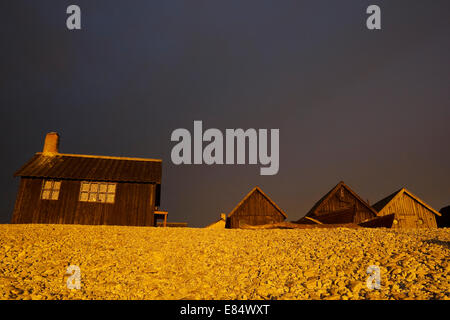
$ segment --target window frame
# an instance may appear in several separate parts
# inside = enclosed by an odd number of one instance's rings
[[[62,180],[52,179],[43,179],[42,185],[41,187],[40,200],[58,201],[61,190],[61,188]],[[49,192],[48,198],[44,198],[44,192]],[[47,182],[51,182],[50,188],[46,187]],[[55,200],[53,196],[56,192],[57,196]],[[58,187],[56,189],[56,185],[57,183]]]
[[[81,181],[78,201],[81,202],[93,203],[110,204],[114,204],[116,196],[117,190],[117,182],[99,181]]]

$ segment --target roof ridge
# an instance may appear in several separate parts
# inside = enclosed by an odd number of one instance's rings
[[[61,156],[74,157],[92,158],[103,159],[119,160],[140,161],[145,161],[162,162],[162,159],[143,158],[133,157],[126,157],[112,156],[92,155],[78,154],[58,153],[51,155],[47,155],[42,152],[36,152],[36,155],[39,155],[53,157]]]
[[[90,156],[84,157],[63,154],[47,155],[40,153],[36,153],[33,157],[14,174],[14,176],[27,177],[33,177],[67,179],[109,181],[121,181],[151,183],[161,183],[162,167],[162,161],[149,161],[129,160],[129,158],[101,157]]]

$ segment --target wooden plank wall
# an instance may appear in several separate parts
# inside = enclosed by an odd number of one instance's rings
[[[234,228],[238,228],[242,224],[255,225],[259,225],[272,223],[281,222],[285,220],[284,216],[259,192],[254,192],[250,197],[246,199],[238,209],[234,212],[232,216],[228,218],[227,227]]]
[[[315,215],[320,216],[320,215],[329,214],[333,212],[339,211],[355,209],[354,223],[360,223],[375,217],[374,213],[370,209],[365,206],[356,198],[349,192],[345,188],[341,187],[328,200],[323,203],[319,210],[316,210]],[[343,190],[342,197],[340,196],[341,192],[341,189]]]
[[[402,195],[392,201],[378,213],[381,215],[395,214],[395,218],[398,222],[397,224],[393,224],[391,228],[436,228],[437,226],[435,214],[418,202],[416,201],[407,194],[403,193]],[[421,224],[419,223],[419,219],[422,219],[423,223]]]
[[[12,223],[30,223],[108,225],[153,226],[154,222],[155,185],[143,183],[117,183],[115,200],[114,204],[104,203],[79,202],[80,181],[74,180],[62,180],[59,197],[59,200],[44,200],[40,199],[42,183],[42,179],[34,178],[22,178],[20,184],[12,219]]]

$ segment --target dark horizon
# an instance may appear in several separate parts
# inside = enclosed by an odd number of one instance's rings
[[[53,130],[61,135],[60,152],[65,153],[154,158],[163,158],[161,207],[169,211],[169,222],[188,222],[188,227],[202,227],[220,218],[221,211],[228,214],[254,186],[259,186],[287,213],[289,221],[300,219],[326,193],[342,180],[371,205],[404,186],[437,210],[450,205],[450,90],[449,1],[437,1],[333,1],[230,1],[215,3],[204,1],[136,2],[78,0],[74,1],[15,2],[0,5],[6,17],[2,18],[1,143],[3,152],[0,185],[1,194],[0,223],[10,223],[19,182],[13,175],[34,153],[42,150],[45,134]],[[259,175],[260,165],[173,165],[169,153],[176,143],[170,141],[171,132],[179,127],[193,131],[193,120],[202,120],[204,128],[280,129],[280,169],[276,176]],[[380,5],[382,12],[382,30],[370,31],[365,28],[365,10],[370,3]],[[70,31],[65,27],[66,7],[71,4],[80,5],[82,13],[82,30]]]

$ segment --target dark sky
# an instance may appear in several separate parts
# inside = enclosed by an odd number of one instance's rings
[[[1,1],[0,137],[2,152],[0,172],[0,223],[9,223],[19,182],[12,174],[36,152],[41,151],[45,132],[56,131],[61,135],[60,151],[69,153],[163,158],[162,206],[169,211],[169,221],[187,221],[190,226],[203,226],[217,219],[221,212],[229,212],[253,186],[258,185],[294,220],[303,216],[320,197],[341,180],[372,203],[404,186],[437,209],[450,204],[450,21],[450,4],[449,0],[391,1],[278,1],[191,1],[82,1]],[[189,165],[176,166],[171,163],[170,154],[173,145],[169,137],[176,128],[188,128],[192,133],[194,120],[202,120],[204,128],[280,128],[280,172],[274,176],[259,176],[259,165]],[[375,3],[382,8],[382,31],[370,31],[365,27],[366,7]],[[77,3],[82,9],[82,31],[69,31],[66,27],[66,7]]]

